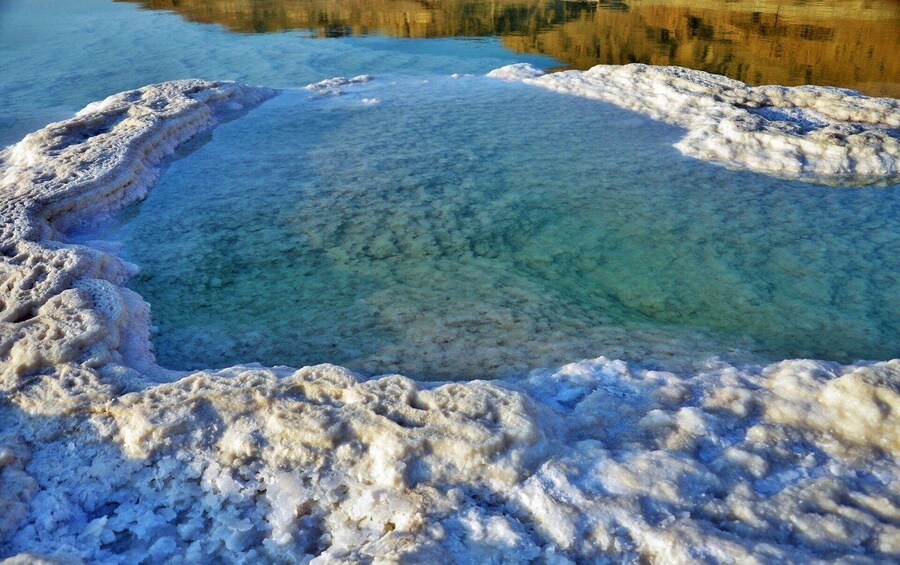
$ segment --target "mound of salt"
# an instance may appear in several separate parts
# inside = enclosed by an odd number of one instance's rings
[[[687,129],[686,136],[675,146],[684,154],[731,168],[750,170],[786,178],[836,185],[898,184],[900,179],[900,101],[886,98],[869,98],[850,90],[812,86],[791,87],[775,86],[752,87],[738,81],[704,72],[677,67],[659,67],[640,64],[596,66],[586,71],[570,71],[547,74],[527,64],[515,64],[491,71],[488,76],[504,80],[519,81],[564,93],[605,101]]]

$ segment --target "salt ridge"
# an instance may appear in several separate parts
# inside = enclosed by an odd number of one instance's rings
[[[123,284],[135,269],[105,251],[68,243],[64,234],[72,226],[115,211],[146,194],[162,160],[193,136],[275,93],[228,83],[176,81],[118,94],[29,136],[0,155],[0,270],[3,290],[0,323],[0,557],[16,555],[19,561],[80,559],[112,563],[142,560],[185,562],[325,562],[374,559],[476,563],[535,560],[560,564],[591,559],[674,563],[845,560],[882,562],[900,557],[900,360],[849,365],[810,360],[790,360],[765,367],[738,368],[714,360],[695,372],[654,371],[603,357],[549,370],[515,382],[422,383],[397,375],[368,380],[332,364],[296,369],[249,365],[189,374],[169,372],[155,365],[149,346],[149,306]]]
[[[487,76],[510,81],[519,81],[560,92],[604,101],[645,114],[654,119],[685,128],[688,132],[676,147],[686,155],[735,169],[749,170],[786,178],[833,185],[900,184],[900,101],[887,98],[869,98],[850,90],[815,86],[786,87],[773,85],[753,87],[726,77],[679,67],[659,67],[641,64],[596,66],[586,71],[568,71],[548,74],[527,64],[514,64],[491,71]]]

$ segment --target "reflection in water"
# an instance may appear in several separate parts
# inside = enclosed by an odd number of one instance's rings
[[[321,37],[375,34],[386,34],[398,37],[464,37],[499,35],[506,46],[516,51],[554,56],[570,68],[588,68],[598,63],[619,64],[634,62],[695,68],[729,76],[753,84],[822,84],[854,88],[871,95],[900,97],[900,1],[888,0],[644,0],[577,2],[556,0],[171,0],[134,0],[149,8],[173,10],[193,21],[222,24],[234,31],[252,33],[304,28]]]

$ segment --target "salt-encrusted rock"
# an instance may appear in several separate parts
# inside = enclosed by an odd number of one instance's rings
[[[59,432],[20,411],[18,424],[0,433],[0,443],[19,446],[8,430],[30,437],[27,472],[27,512],[20,512],[4,544],[10,551],[59,552],[95,561],[131,560],[147,556],[196,562],[229,559],[264,561],[319,559],[323,561],[393,559],[483,562],[595,558],[683,563],[740,560],[758,562],[850,558],[867,563],[894,559],[900,549],[900,506],[895,447],[846,435],[844,422],[829,428],[820,415],[857,407],[859,394],[832,399],[827,390],[861,377],[871,388],[863,396],[890,397],[898,379],[897,361],[853,368],[802,360],[746,371],[722,364],[694,376],[643,370],[601,358],[533,376],[517,384],[478,382],[426,386],[398,376],[366,381],[340,367],[325,365],[298,370],[237,367],[213,373],[202,372],[95,403],[78,418],[51,420]],[[897,410],[889,406],[871,426],[889,433],[900,425]],[[793,402],[792,387],[805,387]]]
[[[122,207],[147,192],[160,161],[191,136],[213,125],[217,114],[254,105],[272,92],[225,83],[180,81],[122,93],[32,135],[4,152],[0,187],[0,557],[16,562],[329,562],[386,561],[475,563],[613,561],[662,563],[827,561],[882,562],[900,559],[900,399],[900,360],[847,366],[810,360],[790,360],[767,367],[734,367],[717,361],[695,372],[653,371],[606,358],[575,363],[515,381],[421,384],[399,375],[368,380],[330,364],[299,369],[246,366],[181,375],[156,367],[149,349],[149,306],[122,285],[134,269],[110,253],[65,242],[65,229]],[[876,111],[865,103],[857,116]]]
[[[652,118],[685,128],[688,133],[675,147],[687,155],[736,169],[745,169],[786,178],[836,185],[900,184],[900,101],[886,98],[870,98],[846,89],[812,86],[789,87],[777,86],[750,87],[742,82],[700,71],[676,67],[659,67],[640,64],[596,66],[586,71],[569,71],[547,74],[527,64],[515,64],[491,71],[488,76],[505,80],[520,81],[556,91],[604,101],[645,114]]]
[[[311,91],[321,96],[339,96],[343,93],[343,89],[348,86],[363,84],[372,80],[372,77],[368,75],[360,75],[351,78],[343,77],[335,77],[327,79],[314,83],[306,85],[303,89]]]

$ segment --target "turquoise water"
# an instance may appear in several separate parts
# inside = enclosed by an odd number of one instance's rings
[[[672,147],[678,131],[602,104],[472,77],[451,81],[450,73],[481,74],[508,63],[525,61],[547,69],[560,61],[512,53],[495,37],[406,40],[377,36],[313,40],[304,31],[258,34],[233,33],[218,25],[191,23],[174,14],[106,0],[3,0],[0,9],[0,146],[109,94],[153,82],[190,77],[226,79],[290,88],[338,75],[373,74],[379,79],[342,97],[310,100],[308,91],[290,91],[198,142],[168,169],[149,198],[91,236],[123,241],[123,254],[144,269],[131,284],[152,304],[159,360],[172,368],[198,368],[250,361],[299,365],[324,361],[339,362],[368,373],[395,371],[433,377],[497,376],[601,354],[666,366],[719,356],[752,361],[799,355],[843,360],[900,356],[900,232],[897,188],[827,188],[732,172],[683,158]],[[381,99],[379,104],[363,104],[365,96]]]
[[[157,355],[162,365],[183,370],[254,361],[295,366],[330,361],[369,373],[399,372],[423,377],[491,377],[603,354],[663,366],[701,361],[713,355],[752,361],[800,356],[842,360],[896,357],[900,349],[900,188],[829,188],[727,170],[683,157],[672,146],[680,131],[605,104],[479,77],[414,79],[388,76],[335,97],[314,97],[307,91],[289,91],[201,140],[167,169],[148,198],[90,236],[124,242],[122,255],[143,268],[131,285],[152,304]]]
[[[103,0],[0,0],[0,119],[0,148],[51,122],[67,118],[87,104],[117,92],[157,82],[182,78],[228,79],[275,87],[300,86],[338,75],[435,72],[442,73],[484,73],[502,65],[524,61],[544,68],[558,63],[550,57],[516,54],[502,47],[499,38],[402,40],[383,37],[352,37],[323,40],[305,39],[309,33],[297,31],[259,35],[235,34],[218,25],[190,23],[173,13],[141,10],[137,5]]]

